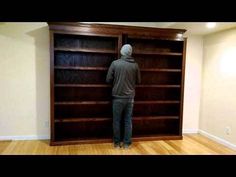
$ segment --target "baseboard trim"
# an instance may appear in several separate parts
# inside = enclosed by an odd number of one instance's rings
[[[39,136],[33,135],[28,135],[24,136],[0,136],[0,141],[7,140],[46,140],[50,139],[50,137],[46,135]]]
[[[232,149],[236,150],[236,145],[227,141],[223,139],[213,135],[205,131],[198,129],[200,130],[194,129],[183,129],[183,134],[199,133],[200,134],[207,137],[212,140],[224,145]],[[0,136],[0,141],[9,140],[48,140],[51,138],[47,135],[43,135],[39,136],[33,135],[28,135],[24,136]]]
[[[183,129],[183,134],[197,134],[198,133],[198,129]]]
[[[209,138],[209,139],[213,139],[212,140],[217,142],[223,145],[225,145],[225,146],[230,148],[236,150],[236,145],[227,141],[223,139],[213,135],[205,131],[201,130],[197,131],[200,132],[198,133]]]

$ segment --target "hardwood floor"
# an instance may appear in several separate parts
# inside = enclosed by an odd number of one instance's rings
[[[0,141],[0,154],[3,155],[171,155],[169,154],[178,155],[225,155],[236,154],[236,150],[233,150],[211,140],[201,135],[197,134],[187,134],[183,136],[183,140],[175,140],[153,141],[146,141],[134,142],[131,148],[126,150],[124,149],[114,149],[112,143],[88,144],[73,145],[59,146],[49,146],[49,142],[47,140],[43,141],[39,140],[23,141]]]

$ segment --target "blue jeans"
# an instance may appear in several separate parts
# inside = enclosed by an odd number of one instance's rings
[[[134,99],[119,99],[115,98],[114,100],[113,98],[112,110],[113,108],[113,134],[114,142],[115,144],[119,144],[121,141],[121,137],[120,128],[122,116],[124,116],[124,136],[123,143],[129,145],[132,143],[132,139],[131,141],[132,135],[132,119],[133,109]]]

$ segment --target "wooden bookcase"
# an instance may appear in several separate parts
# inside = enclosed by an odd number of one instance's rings
[[[133,140],[164,139],[182,139],[182,123],[183,101],[185,57],[186,39],[177,36],[183,34],[186,30],[176,29],[164,29],[107,25],[88,25],[77,23],[48,23],[50,28],[51,50],[51,139],[51,145],[70,144],[88,142],[112,142],[112,122],[111,91],[112,87],[105,82],[107,71],[112,61],[120,57],[120,49],[123,43],[130,43],[133,47],[133,55],[141,70],[141,75],[142,83],[136,87],[136,94],[134,106],[133,121]]]

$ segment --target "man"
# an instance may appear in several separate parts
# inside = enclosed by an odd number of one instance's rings
[[[121,55],[122,55],[120,59],[113,61],[110,66],[107,74],[106,81],[109,83],[113,83],[112,94],[113,98],[112,102],[113,118],[113,128],[114,148],[121,148],[120,125],[122,114],[124,117],[124,132],[123,147],[128,149],[132,142],[132,118],[133,108],[135,93],[135,85],[141,83],[140,71],[139,67],[132,57],[132,47],[129,43],[122,46],[120,51]]]

